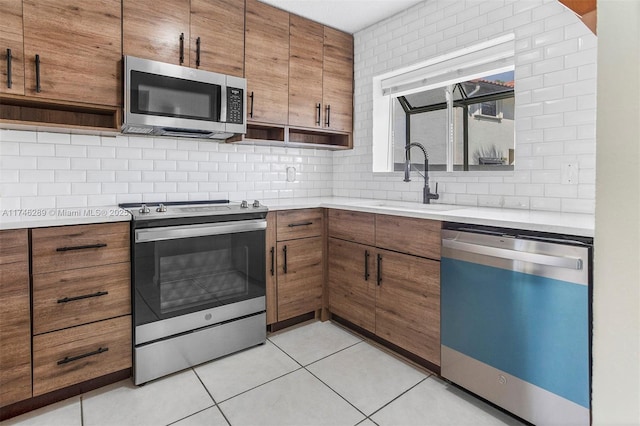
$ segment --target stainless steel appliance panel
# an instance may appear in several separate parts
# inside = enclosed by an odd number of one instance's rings
[[[253,346],[264,343],[266,339],[266,313],[256,315],[198,330],[191,333],[180,335],[170,339],[135,347],[134,352],[134,383],[138,385],[166,375]]]

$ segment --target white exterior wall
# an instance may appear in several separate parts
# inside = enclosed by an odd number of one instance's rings
[[[340,196],[420,201],[422,182],[416,178],[410,183],[402,183],[402,173],[372,174],[372,77],[509,33],[515,33],[516,125],[516,172],[431,173],[432,182],[440,182],[441,202],[464,205],[495,206],[539,210],[594,213],[595,199],[596,38],[576,16],[554,0],[428,0],[355,34],[354,150],[334,153],[333,195]],[[562,184],[562,166],[565,162],[579,165],[579,179],[577,184]]]

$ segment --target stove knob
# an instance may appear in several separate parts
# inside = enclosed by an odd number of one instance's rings
[[[167,207],[163,204],[161,202],[157,208],[156,207],[156,212],[158,212],[162,213],[167,211]]]
[[[240,208],[248,208],[248,202],[245,200],[243,200],[240,205]]]
[[[259,208],[261,206],[259,201],[258,200],[254,200],[253,205],[254,208]]]
[[[139,213],[143,214],[147,214],[150,213],[150,209],[145,205],[147,204],[142,204],[140,210],[139,208]]]

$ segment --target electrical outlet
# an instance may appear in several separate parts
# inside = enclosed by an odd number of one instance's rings
[[[579,163],[563,163],[561,166],[561,184],[578,184],[579,168]]]

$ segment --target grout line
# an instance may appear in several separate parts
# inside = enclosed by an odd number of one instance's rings
[[[305,368],[303,369],[306,371],[328,388],[341,398],[356,410],[360,413],[366,417],[362,421],[366,420],[368,418],[367,414],[362,411],[334,389],[322,380],[312,372]]]
[[[84,420],[83,403],[83,394],[81,394],[80,397],[80,414],[81,426],[84,426]]]
[[[373,412],[372,412],[370,416],[372,416],[379,412],[401,397],[431,377],[433,376],[429,375],[421,380],[419,382],[402,392],[390,401],[385,404],[384,405]]]
[[[214,403],[214,405],[207,407],[204,408],[186,416],[168,424],[167,426],[170,426],[182,421],[197,414],[214,407],[216,406]]]
[[[194,373],[204,388],[207,393],[215,404],[211,407],[208,407],[195,413],[194,413],[186,417],[190,417],[200,412],[213,407],[217,407],[219,411],[229,426],[232,424],[230,422],[211,393],[201,378],[198,374],[196,370],[192,367],[191,369]]]
[[[296,369],[269,380],[239,393],[219,402],[217,405],[219,406],[221,404],[237,397],[253,390],[274,381],[291,374],[295,372],[299,371],[305,367],[299,367],[301,368],[296,368]]]

